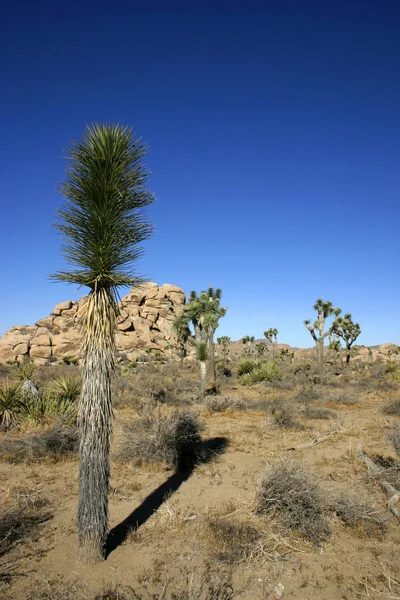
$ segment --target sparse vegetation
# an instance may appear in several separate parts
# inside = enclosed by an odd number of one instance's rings
[[[256,359],[250,360],[244,366],[242,363],[241,369],[243,372],[243,366],[249,370],[239,376],[239,382],[243,385],[252,385],[263,381],[272,382],[281,379],[282,375],[281,371],[273,361],[261,362]]]
[[[76,428],[72,427],[58,426],[35,433],[16,438],[4,439],[0,441],[0,459],[13,463],[25,461],[36,461],[44,459],[55,461],[76,455],[78,448],[78,432]]]
[[[317,546],[328,539],[331,533],[330,527],[325,515],[326,505],[326,500],[323,493],[311,475],[304,471],[302,467],[293,462],[281,460],[270,466],[262,482],[257,501],[256,510],[257,514],[272,517],[278,517],[281,521],[282,526],[301,534],[305,538]]]
[[[400,399],[395,399],[388,403],[383,406],[382,411],[385,415],[396,416],[400,416]]]
[[[177,469],[190,468],[203,458],[203,448],[201,434],[203,428],[196,414],[190,411],[176,412],[169,416],[163,415],[160,410],[153,410],[125,427],[124,438],[117,455],[120,459],[133,461],[137,464],[160,462]]]

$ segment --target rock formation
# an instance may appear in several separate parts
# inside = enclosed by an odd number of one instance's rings
[[[120,312],[117,325],[116,344],[119,353],[128,360],[134,360],[145,351],[153,350],[163,353],[173,348],[176,338],[172,325],[186,300],[182,289],[169,283],[159,286],[155,283],[148,283],[134,288],[119,302]],[[21,362],[29,358],[37,364],[43,364],[59,359],[71,359],[79,357],[82,338],[77,321],[79,308],[85,297],[75,302],[71,301],[63,302],[55,306],[50,316],[39,320],[32,326],[14,326],[0,340],[0,363]]]

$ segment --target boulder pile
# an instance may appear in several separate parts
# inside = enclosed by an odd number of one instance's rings
[[[119,304],[120,312],[117,325],[116,343],[118,351],[125,359],[133,361],[145,352],[173,353],[176,342],[176,336],[173,327],[173,322],[179,315],[185,302],[184,290],[174,285],[166,284],[159,286],[155,283],[148,283],[132,288]],[[32,326],[25,325],[12,327],[0,340],[0,363],[22,362],[29,358],[37,364],[44,364],[57,360],[79,360],[82,337],[78,324],[79,309],[86,297],[75,302],[69,301],[63,302],[55,306],[50,316],[39,320]]]

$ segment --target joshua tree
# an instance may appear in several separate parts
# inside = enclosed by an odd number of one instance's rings
[[[255,344],[255,347],[257,354],[258,357],[262,357],[267,350],[267,347],[265,343],[264,342],[260,342]]]
[[[218,337],[217,340],[218,345],[222,348],[223,364],[223,369],[225,373],[227,359],[229,354],[229,346],[231,342],[231,338],[228,336],[221,336],[223,337]]]
[[[273,360],[275,357],[275,345],[277,342],[277,336],[279,332],[276,328],[271,328],[266,331],[264,331],[264,335],[268,341],[272,344],[273,356]]]
[[[201,341],[197,344],[196,349],[196,356],[199,362],[200,366],[200,385],[201,395],[204,396],[206,389],[206,377],[207,379],[206,363],[208,356],[208,348],[206,342]]]
[[[191,333],[186,320],[180,315],[173,323],[173,327],[175,331],[177,340],[177,345],[178,351],[182,362],[186,354],[186,345],[190,337]]]
[[[335,330],[335,320],[327,331],[324,331],[325,327],[326,319],[331,316],[338,317],[341,312],[341,309],[333,307],[332,302],[328,301],[324,301],[321,299],[317,299],[313,307],[313,309],[317,311],[317,318],[312,325],[310,320],[303,321],[309,331],[316,344],[317,357],[320,373],[322,375],[323,368],[324,341],[326,337],[331,335]]]
[[[141,209],[153,202],[153,195],[146,190],[147,173],[142,164],[142,159],[146,152],[146,147],[129,128],[118,125],[95,124],[87,127],[81,139],[71,143],[68,152],[69,162],[65,180],[60,189],[67,200],[65,207],[59,211],[59,221],[56,227],[61,233],[63,241],[62,250],[67,263],[77,268],[73,270],[61,271],[50,277],[56,280],[88,287],[90,292],[80,311],[80,324],[84,338],[82,349],[82,389],[79,406],[80,451],[78,522],[78,556],[84,563],[93,563],[103,560],[108,529],[108,499],[110,468],[109,454],[113,415],[111,389],[116,357],[115,334],[118,310],[116,295],[120,286],[131,286],[141,281],[133,275],[132,264],[143,254],[139,244],[150,237],[153,228],[145,220]]]
[[[220,301],[222,292],[219,288],[215,290],[210,286],[207,291],[202,291],[198,296],[194,290],[190,294],[189,301],[184,307],[182,313],[175,323],[175,328],[186,326],[190,323],[192,324],[194,331],[196,343],[198,347],[198,356],[205,356],[204,352],[199,350],[199,345],[203,343],[208,344],[208,351],[206,354],[210,361],[211,375],[212,379],[211,386],[215,387],[216,374],[214,346],[214,334],[219,325],[219,319],[226,315],[226,308],[220,307]],[[199,359],[201,373],[206,370],[205,361]]]
[[[245,347],[244,349],[244,353],[248,355],[252,354],[253,350],[253,346],[255,341],[255,337],[247,335],[242,338],[242,342]]]
[[[333,325],[334,327],[334,333],[344,341],[346,349],[346,365],[350,362],[351,352],[352,346],[360,334],[361,333],[360,324],[352,322],[352,317],[350,313],[346,313],[343,317],[337,317]]]

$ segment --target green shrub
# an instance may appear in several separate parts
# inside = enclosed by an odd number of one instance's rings
[[[239,377],[239,382],[243,385],[252,385],[264,381],[270,382],[279,380],[282,376],[282,373],[275,363],[271,361],[265,363],[255,364],[250,371],[245,373]],[[259,363],[255,359],[254,363]]]
[[[243,375],[251,373],[254,369],[261,367],[262,363],[261,360],[254,358],[246,358],[239,361],[236,368],[237,372],[237,374],[239,377]]]
[[[18,424],[23,404],[20,388],[20,384],[11,384],[7,381],[0,389],[0,424],[3,429],[8,429]]]

